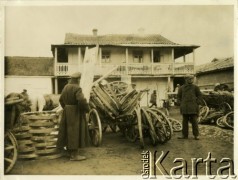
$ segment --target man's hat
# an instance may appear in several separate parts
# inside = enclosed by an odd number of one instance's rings
[[[81,77],[81,73],[79,72],[75,73],[74,73],[69,77],[74,78],[80,78]]]

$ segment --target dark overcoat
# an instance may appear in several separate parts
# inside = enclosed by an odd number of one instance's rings
[[[153,93],[151,94],[150,103],[155,104],[156,104],[157,100],[157,98],[156,93]]]
[[[178,95],[177,94],[178,101],[180,104],[180,110],[181,114],[198,114],[199,112],[198,99],[201,98],[201,92],[198,86],[197,86],[193,84],[185,84],[179,88]]]
[[[63,109],[63,112],[62,117],[60,122],[58,138],[57,145],[57,147],[62,149],[62,148],[66,146],[68,150],[75,150],[81,147],[85,147],[89,145],[90,144],[89,137],[88,128],[86,120],[86,114],[89,110],[89,107],[87,102],[83,95],[82,90],[78,85],[76,81],[71,80],[68,84],[64,87],[59,100],[61,105]]]

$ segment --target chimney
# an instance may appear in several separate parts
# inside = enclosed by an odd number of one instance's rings
[[[92,31],[94,36],[98,36],[97,35],[98,30],[97,29],[93,29]]]

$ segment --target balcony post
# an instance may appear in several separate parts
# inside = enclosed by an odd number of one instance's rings
[[[151,71],[153,75],[154,73],[154,51],[152,47],[151,52],[151,57],[152,67],[152,71]]]
[[[57,71],[57,66],[58,68],[57,64],[57,60],[58,62],[57,57],[57,47],[55,47],[54,62],[54,73],[55,77],[54,82],[55,87],[54,85],[55,90],[55,94],[58,94],[58,86]]]
[[[174,76],[174,67],[175,69],[174,64],[174,60],[175,62],[174,57],[174,48],[172,48],[172,73]]]
[[[54,81],[55,84],[55,94],[58,94],[58,78],[56,76],[54,80],[55,82]]]
[[[171,78],[172,77],[168,76],[168,84],[167,88],[168,88],[167,92],[171,92],[171,85],[170,87],[171,82]]]
[[[102,48],[99,48],[99,64],[101,68],[102,62]]]
[[[126,48],[126,75],[128,75],[128,48]]]
[[[79,71],[82,63],[81,49],[82,48],[78,47],[78,67]]]
[[[54,61],[54,75],[57,76],[57,73],[56,75],[57,71],[57,48],[55,47]]]

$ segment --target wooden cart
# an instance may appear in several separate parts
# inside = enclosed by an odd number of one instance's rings
[[[92,90],[89,104],[91,109],[90,111],[88,120],[89,124],[89,130],[92,141],[95,146],[99,146],[102,141],[102,133],[105,128],[109,125],[114,132],[118,126],[120,132],[124,134],[126,138],[131,142],[136,142],[139,138],[140,145],[143,149],[144,145],[144,138],[149,137],[153,145],[160,143],[165,143],[171,138],[172,134],[172,128],[171,124],[166,115],[165,115],[159,110],[155,108],[140,107],[139,102],[146,90],[138,91],[129,87],[131,86],[125,82],[115,81],[110,83],[99,83],[93,86]]]

